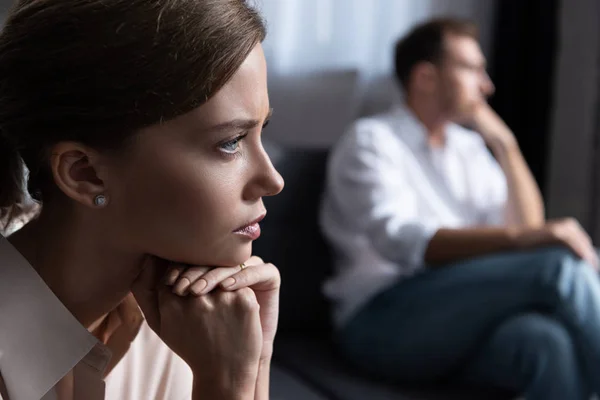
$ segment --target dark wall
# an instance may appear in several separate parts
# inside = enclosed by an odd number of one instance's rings
[[[550,125],[558,31],[559,0],[503,0],[497,2],[492,51],[492,63],[490,67],[490,74],[497,88],[496,93],[490,101],[492,106],[514,131],[526,159],[541,189],[545,193],[546,168],[550,138]]]

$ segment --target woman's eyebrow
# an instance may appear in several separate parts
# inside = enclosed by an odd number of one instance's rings
[[[254,119],[235,119],[219,124],[215,125],[207,129],[207,131],[214,132],[238,131],[243,130],[250,130],[260,125],[262,121]],[[273,113],[273,109],[271,107],[264,121],[268,121],[271,117]]]

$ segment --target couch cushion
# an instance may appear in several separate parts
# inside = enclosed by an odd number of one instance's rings
[[[261,223],[262,235],[254,244],[253,253],[274,264],[279,268],[282,278],[279,332],[303,333],[307,335],[327,335],[330,329],[330,308],[321,291],[322,283],[330,273],[331,264],[329,252],[318,226],[318,212],[320,199],[323,188],[327,151],[302,149],[294,150],[285,150],[271,146],[267,148],[275,166],[287,182],[283,192],[277,196],[264,199],[268,217]]]
[[[476,400],[484,399],[489,400],[508,400],[513,399],[517,396],[501,391],[485,390],[477,388],[453,387],[410,388],[397,385],[392,385],[369,378],[343,363],[328,341],[287,336],[277,338],[275,348],[275,356],[278,362],[304,379],[311,382],[330,399],[335,400]]]

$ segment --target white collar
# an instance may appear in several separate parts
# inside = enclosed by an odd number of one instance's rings
[[[404,103],[399,103],[401,104],[394,105],[391,112],[394,117],[392,120],[402,124],[401,129],[394,129],[395,132],[402,135],[403,140],[413,148],[413,150],[428,150],[430,147],[427,141],[427,129],[410,108]],[[456,143],[455,133],[457,126],[455,123],[449,123],[446,127],[445,131],[446,141],[445,148],[452,148]]]
[[[64,376],[85,358],[87,363],[99,370],[104,370],[110,357],[110,351],[85,329],[59,300],[22,255],[4,238],[0,235],[0,372],[3,378],[11,400],[21,400],[40,399]]]

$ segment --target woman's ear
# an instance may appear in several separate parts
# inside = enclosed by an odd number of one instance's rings
[[[50,165],[53,177],[56,184],[63,193],[70,198],[82,204],[92,207],[98,207],[96,198],[101,195],[106,197],[107,187],[99,153],[91,148],[75,142],[61,142],[52,147],[51,152]]]

